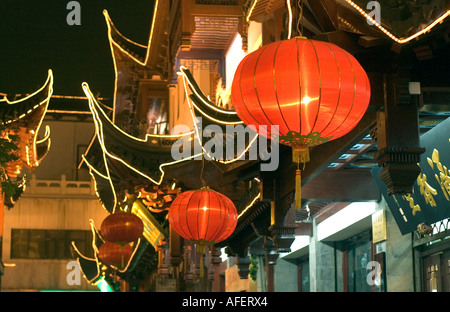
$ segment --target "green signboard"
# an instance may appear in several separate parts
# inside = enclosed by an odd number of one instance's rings
[[[448,118],[424,134],[420,138],[420,146],[426,148],[426,152],[421,155],[421,160],[419,164],[421,171],[414,184],[412,193],[403,195],[388,195],[386,186],[381,180],[379,176],[382,168],[378,167],[372,170],[372,174],[396,221],[402,234],[410,233],[417,229],[418,224],[424,223],[428,225],[450,217],[450,118]]]

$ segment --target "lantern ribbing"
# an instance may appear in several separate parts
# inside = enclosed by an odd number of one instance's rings
[[[298,142],[289,142],[291,146],[313,146],[328,140],[334,140],[344,135],[354,128],[365,112],[368,106],[370,98],[370,83],[364,70],[352,55],[334,44],[301,38],[279,41],[264,46],[258,50],[247,55],[240,63],[236,71],[232,86],[232,96],[233,105],[239,117],[248,125],[279,125],[280,139],[285,137],[287,141],[297,137]],[[315,135],[314,140],[306,137]]]
[[[295,204],[298,209],[301,205],[301,173],[300,164],[309,162],[309,148],[343,136],[354,128],[366,112],[370,99],[370,83],[366,73],[353,55],[331,43],[307,39],[303,37],[299,37],[268,44],[247,55],[239,64],[234,77],[231,90],[231,97],[234,109],[244,123],[255,127],[260,135],[274,139],[279,139],[280,143],[291,146],[293,151],[293,161],[297,163],[295,182],[296,195]],[[270,126],[278,126],[278,135],[269,133]]]
[[[193,190],[184,192],[175,198],[169,210],[168,219],[173,229],[181,236],[192,241],[200,246],[217,243],[222,241],[229,237],[233,232],[237,223],[237,212],[234,203],[227,197],[222,194],[212,190],[207,187],[197,190]]]

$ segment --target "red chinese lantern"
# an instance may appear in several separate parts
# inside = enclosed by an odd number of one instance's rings
[[[353,129],[361,119],[366,111],[370,100],[370,82],[363,68],[351,54],[333,44],[300,37],[268,44],[249,54],[242,60],[237,69],[232,84],[231,96],[233,105],[239,117],[246,125],[255,125],[260,135],[269,137],[278,135],[270,133],[270,125],[278,125],[280,143],[293,147],[293,160],[299,164],[309,161],[309,148],[322,143],[339,138]],[[298,209],[301,202],[300,189],[300,169],[298,166],[296,182],[296,205]],[[267,130],[260,126],[266,126]]]
[[[129,260],[132,254],[132,247],[128,244],[120,245],[112,242],[106,241],[100,246],[98,256],[101,261],[105,264],[119,267],[123,268],[124,266]]]
[[[134,214],[129,212],[121,212],[123,211],[111,214],[103,220],[101,227],[101,234],[107,241],[112,242],[119,244],[126,244],[135,241],[141,237],[143,233],[144,228],[142,220]]]
[[[237,223],[237,212],[234,203],[227,197],[207,187],[201,188],[203,189],[187,191],[177,196],[171,205],[168,216],[169,222],[174,230],[181,236],[194,242],[201,252],[205,245],[217,243],[222,241],[229,237],[233,232]]]

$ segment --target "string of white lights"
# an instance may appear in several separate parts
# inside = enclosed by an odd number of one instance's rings
[[[412,40],[429,31],[438,24],[443,22],[445,18],[447,18],[450,14],[450,10],[447,11],[442,15],[426,27],[412,35],[406,38],[399,38],[394,35],[385,28],[355,3],[351,0],[344,0],[349,4],[368,20],[391,39],[400,44],[406,43]]]

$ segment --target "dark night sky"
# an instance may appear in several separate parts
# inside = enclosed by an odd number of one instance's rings
[[[48,69],[52,69],[54,76],[54,94],[63,95],[84,95],[80,84],[86,80],[94,94],[98,93],[104,97],[112,97],[114,88],[114,69],[107,36],[107,27],[102,10],[107,9],[113,22],[122,34],[135,41],[147,45],[153,12],[153,0],[83,0],[78,1],[81,7],[81,26],[69,26],[65,20],[70,11],[65,8],[70,0],[0,0],[0,93],[12,94],[33,92],[45,82]]]

